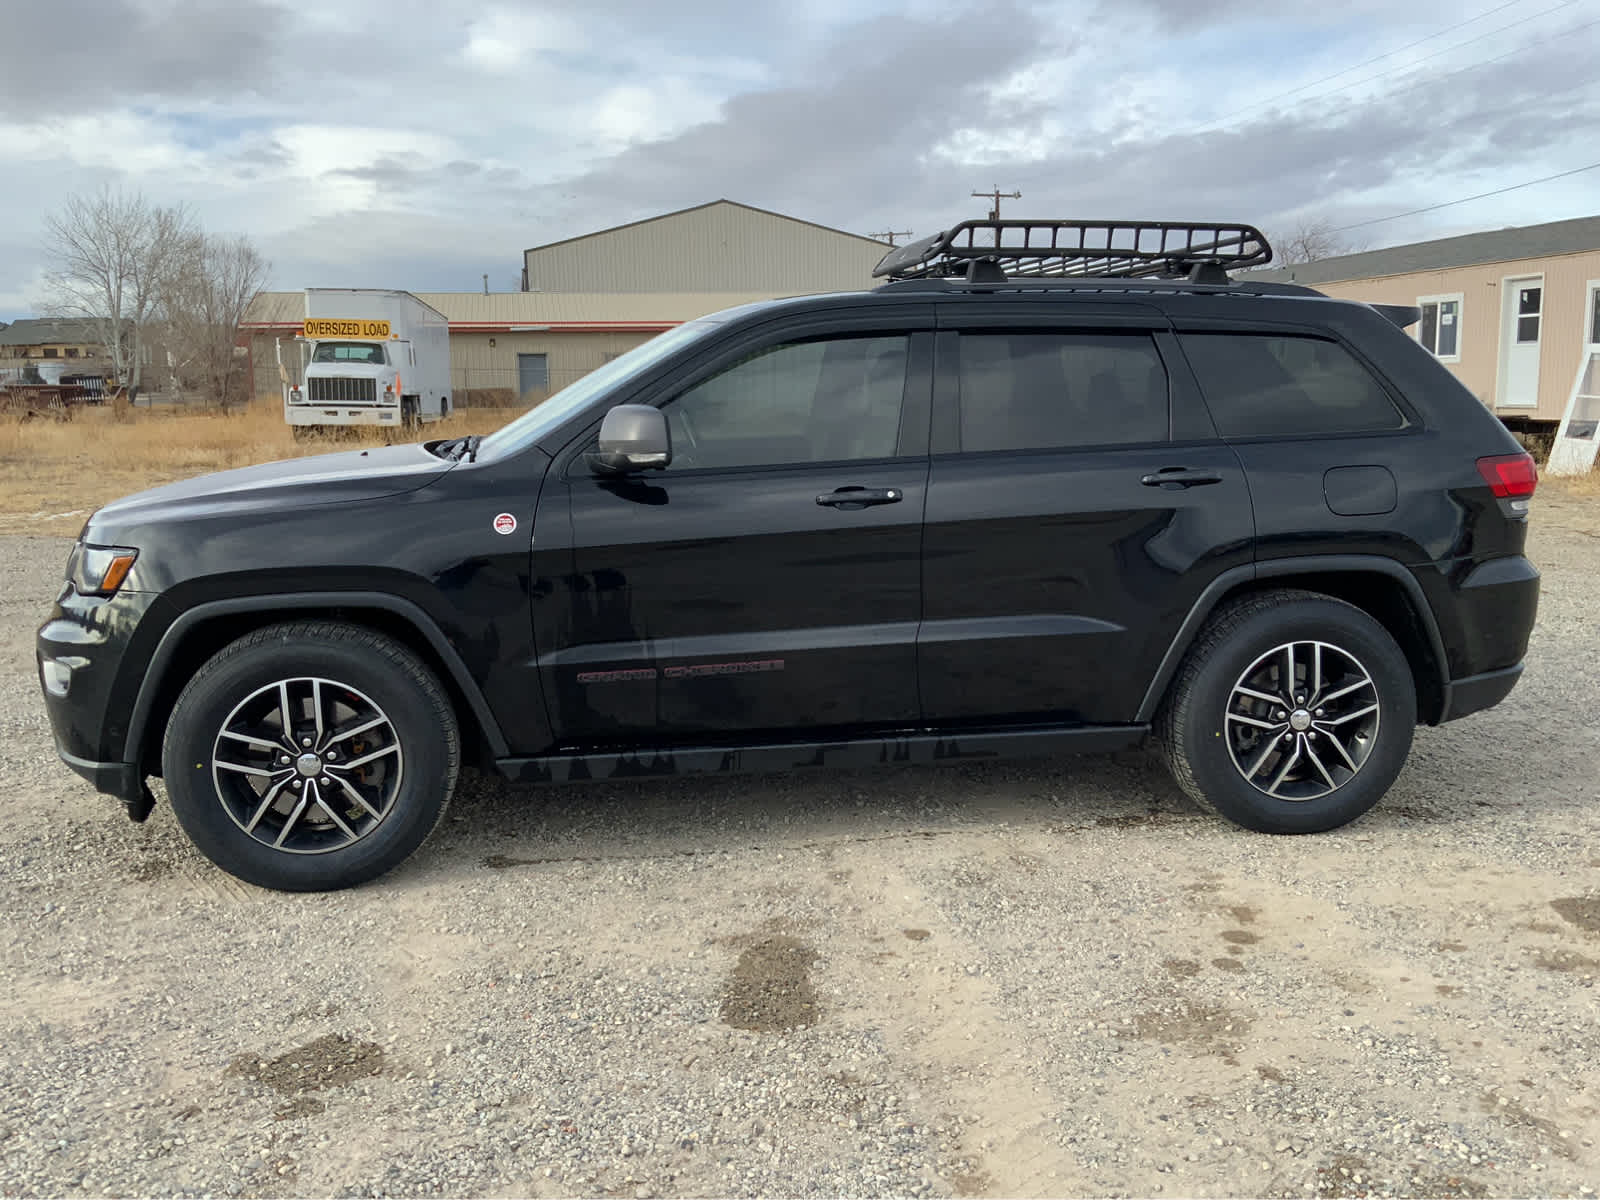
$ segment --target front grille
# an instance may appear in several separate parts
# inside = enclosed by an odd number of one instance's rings
[[[307,381],[309,399],[311,403],[330,404],[377,404],[377,380],[369,378],[356,378],[312,376]]]

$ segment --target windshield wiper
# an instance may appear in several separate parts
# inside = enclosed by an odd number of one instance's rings
[[[478,448],[482,440],[481,435],[468,435],[444,441],[433,448],[433,452],[439,457],[453,461],[475,461]]]

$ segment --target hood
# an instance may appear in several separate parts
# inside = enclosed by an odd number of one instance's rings
[[[239,510],[257,512],[268,507],[296,508],[372,500],[413,491],[430,484],[458,464],[434,456],[419,443],[305,457],[210,474],[129,495],[108,505],[92,515],[85,529],[87,541],[115,545],[119,529],[156,522],[220,516]]]

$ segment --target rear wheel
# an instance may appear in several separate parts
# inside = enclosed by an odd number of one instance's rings
[[[355,626],[319,621],[269,627],[236,641],[205,664],[184,689],[168,722],[162,766],[175,816],[201,852],[225,870],[251,883],[287,891],[333,890],[373,879],[407,858],[436,826],[454,789],[459,753],[454,713],[438,681],[408,649],[380,634]]]
[[[1226,606],[1206,627],[1187,656],[1156,722],[1155,742],[1181,787],[1192,798],[1246,828],[1277,833],[1318,832],[1345,824],[1369,810],[1390,788],[1409,752],[1416,719],[1415,686],[1404,653],[1381,624],[1359,608],[1324,595],[1287,590],[1254,595]]]
[[[420,428],[419,401],[414,397],[402,397],[401,404],[401,425],[407,432],[414,432]]]

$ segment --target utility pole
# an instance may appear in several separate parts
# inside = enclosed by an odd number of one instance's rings
[[[993,199],[993,207],[988,215],[990,220],[999,220],[1001,213],[1001,200],[1006,198],[1021,199],[1021,194],[1018,190],[1010,193],[1002,193],[997,186],[992,191],[984,192],[975,191],[970,194],[975,198]]]
[[[868,234],[868,236],[875,239],[886,240],[891,247],[897,246],[896,238],[900,237],[910,237],[914,231],[895,231],[891,230],[882,232]]]

